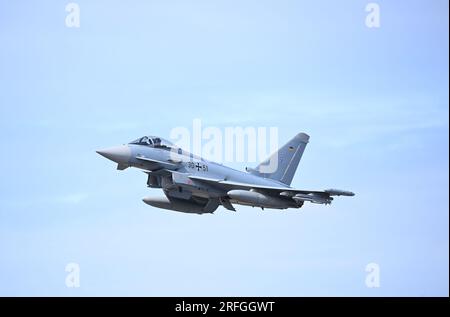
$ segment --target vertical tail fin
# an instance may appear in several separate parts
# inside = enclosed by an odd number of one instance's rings
[[[308,135],[304,133],[299,133],[276,152],[267,159],[261,163],[254,169],[248,169],[249,173],[259,176],[276,180],[285,184],[290,185],[294,176],[309,139]],[[274,171],[267,172],[267,166],[274,166],[275,163],[275,167]]]

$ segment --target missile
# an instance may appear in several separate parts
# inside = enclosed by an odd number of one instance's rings
[[[258,192],[253,191],[241,190],[230,190],[227,194],[230,198],[240,204],[253,206],[260,207],[280,209],[284,209],[297,206],[291,201],[271,196],[268,196]]]
[[[296,202],[301,201],[308,201],[312,203],[321,204],[331,204],[333,198],[329,197],[325,197],[311,194],[296,194],[296,195],[292,197]]]
[[[337,189],[327,189],[329,190],[325,190],[325,192],[332,196],[352,196],[356,195],[354,193],[350,191],[346,191]]]

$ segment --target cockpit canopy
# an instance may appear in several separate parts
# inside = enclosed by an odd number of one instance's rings
[[[174,144],[162,138],[153,136],[145,136],[129,143],[132,144],[143,145],[156,148],[170,149],[169,150],[174,147]]]

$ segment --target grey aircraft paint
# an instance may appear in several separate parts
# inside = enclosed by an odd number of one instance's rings
[[[152,136],[145,136],[126,145],[118,146],[97,151],[97,153],[117,163],[117,169],[123,170],[129,167],[136,167],[148,174],[147,187],[163,189],[165,196],[143,198],[146,204],[159,208],[172,210],[181,212],[201,214],[214,212],[220,205],[229,210],[235,211],[233,204],[275,209],[301,208],[305,201],[318,204],[330,204],[335,196],[354,196],[352,192],[333,189],[322,191],[296,190],[290,187],[291,183],[309,139],[308,135],[304,133],[299,133],[265,161],[260,164],[254,169],[249,168],[245,171],[239,171],[204,159],[176,147],[171,143],[161,138]],[[275,162],[276,169],[268,171],[267,166]]]

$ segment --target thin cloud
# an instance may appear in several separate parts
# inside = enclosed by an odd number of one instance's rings
[[[66,194],[63,194],[52,196],[32,197],[25,200],[13,200],[3,201],[2,203],[5,207],[10,208],[22,208],[39,206],[52,205],[77,205],[82,203],[88,199],[88,194],[82,193],[70,193]]]
[[[79,204],[86,200],[88,197],[88,195],[83,193],[70,193],[72,194],[68,194],[57,197],[53,200],[56,202],[64,204]]]

